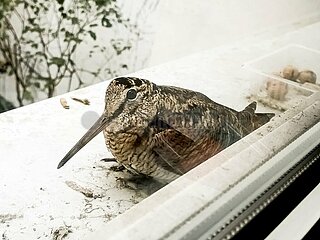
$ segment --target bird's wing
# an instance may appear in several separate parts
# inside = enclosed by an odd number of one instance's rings
[[[181,175],[186,172],[186,171],[182,165],[182,163],[186,157],[188,150],[194,147],[195,143],[194,141],[185,135],[175,129],[167,123],[157,117],[150,123],[150,127],[155,130],[155,134],[153,138],[154,146],[153,150],[159,157],[160,164],[166,169]]]
[[[237,112],[233,110],[218,104],[211,106],[210,102],[203,103],[199,101],[199,103],[191,104],[177,112],[165,110],[158,114],[157,121],[167,126],[167,129],[162,129],[157,135],[157,151],[169,163],[176,169],[181,172],[185,172],[204,161],[229,146],[243,137],[243,133],[239,127],[239,121]],[[181,143],[180,145],[176,143]]]
[[[155,118],[155,119],[150,126],[155,130],[155,134],[153,138],[153,151],[159,156],[158,163],[167,170],[181,175],[185,173],[214,155],[226,147],[219,138],[215,139],[210,136],[212,135],[202,133],[196,138],[192,139],[184,133],[189,133],[188,130],[180,128],[178,130],[159,118]],[[222,133],[218,136],[221,138],[225,137]],[[195,130],[190,133],[194,136]],[[180,129],[184,132],[183,134]]]
[[[216,103],[200,93],[174,88],[166,89],[168,94],[174,93],[175,98],[179,97],[179,105],[175,108],[174,106],[170,108],[162,108],[151,124],[153,128],[157,130],[154,138],[155,144],[154,150],[168,166],[180,174],[189,170],[240,139],[252,131],[252,117],[255,113],[256,103],[253,103],[248,106],[240,113],[225,106]]]

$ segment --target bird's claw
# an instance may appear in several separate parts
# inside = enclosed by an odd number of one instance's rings
[[[138,190],[136,183],[135,185],[131,180],[130,182],[130,178],[116,177],[116,180],[118,188],[123,189],[123,188],[127,188],[133,190]]]
[[[125,170],[125,167],[122,165],[114,165],[116,166],[112,166],[108,169],[114,172],[121,172]]]
[[[117,162],[115,158],[104,158],[99,161],[108,162]]]

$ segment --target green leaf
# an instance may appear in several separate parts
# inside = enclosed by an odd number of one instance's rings
[[[36,88],[40,88],[41,87],[39,82],[34,82],[33,84]]]
[[[30,27],[29,26],[25,26],[25,28],[23,28],[22,32],[23,34],[28,32],[29,30],[30,32]]]
[[[95,0],[95,2],[98,7],[102,7],[107,5],[110,4],[110,0]]]
[[[79,24],[79,19],[75,17],[73,17],[72,16],[71,21],[73,25],[78,24]]]
[[[27,90],[26,89],[23,93],[23,94],[22,98],[28,101],[33,101],[33,97],[31,92]]]
[[[40,27],[41,26],[35,26],[35,27],[30,29],[31,32],[40,32],[38,33],[43,32],[45,31],[45,29]]]
[[[30,46],[33,48],[37,49],[38,48],[38,44],[36,43],[34,43]]]
[[[65,60],[62,58],[57,57],[53,57],[49,60],[51,60],[50,64],[54,64],[58,66],[59,67],[63,66],[65,64]]]
[[[88,31],[93,40],[96,40],[96,34],[90,30]]]
[[[70,38],[74,37],[74,34],[72,32],[66,31],[65,32],[65,36],[66,38]]]
[[[38,51],[33,55],[41,56],[45,57],[46,56],[44,52],[40,51]],[[41,60],[41,59],[40,58],[40,60]]]
[[[0,113],[3,112],[10,110],[15,108],[15,107],[12,102],[9,101],[0,95]]]
[[[80,43],[83,41],[81,39],[76,37],[72,37],[71,39],[70,37],[70,41],[75,41],[76,43]]]
[[[33,25],[34,25],[35,19],[36,18],[28,18],[28,22]]]
[[[109,28],[113,26],[112,25],[109,19],[104,16],[101,21],[102,26]]]

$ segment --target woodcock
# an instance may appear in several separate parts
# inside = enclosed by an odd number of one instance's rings
[[[243,111],[239,112],[219,104],[213,101],[203,94],[193,91],[181,88],[169,86],[159,86],[147,80],[131,77],[120,77],[111,81],[106,91],[104,113],[58,164],[58,168],[62,167],[66,162],[99,133],[103,131],[106,144],[118,163],[122,165],[133,174],[152,177],[164,181],[170,181],[185,173],[269,121],[275,115],[271,113],[255,113],[256,102],[249,104]]]

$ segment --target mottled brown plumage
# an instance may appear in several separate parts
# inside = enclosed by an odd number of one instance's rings
[[[64,165],[69,159],[98,133],[103,131],[107,146],[118,162],[134,174],[149,176],[166,181],[170,181],[183,174],[269,121],[273,114],[255,113],[256,103],[251,103],[243,111],[238,112],[213,101],[201,93],[176,87],[159,86],[147,80],[130,77],[121,77],[113,80],[107,88],[105,102],[105,109],[102,115],[92,127],[67,154],[59,164],[58,168]]]

